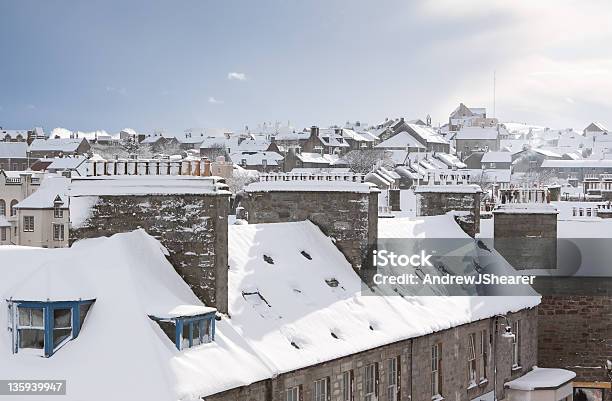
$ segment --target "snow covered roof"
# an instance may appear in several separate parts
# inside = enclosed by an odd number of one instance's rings
[[[576,377],[576,373],[565,369],[545,368],[540,368],[536,366],[528,373],[514,380],[505,383],[505,387],[510,389],[517,390],[530,391],[542,389],[556,389],[571,381]]]
[[[483,192],[479,185],[473,184],[460,184],[458,185],[422,185],[415,188],[415,193],[458,193],[473,194]]]
[[[271,371],[279,374],[406,339],[423,335],[504,313],[532,307],[539,303],[539,296],[524,296],[487,298],[467,297],[361,296],[362,282],[340,251],[312,222],[229,226],[229,309],[232,324],[251,348],[263,359]],[[393,237],[410,235],[414,232],[437,232],[445,238],[455,233],[465,239],[466,234],[459,229],[452,216],[434,216],[438,218],[424,224],[422,219],[411,224],[409,219],[389,223],[395,225]],[[264,262],[263,255],[269,256],[274,264]],[[446,220],[438,226],[432,222],[442,219]],[[441,231],[447,227],[453,227],[451,232]],[[311,258],[304,257],[302,251],[306,252]],[[327,284],[333,280],[337,285]]]
[[[263,151],[267,150],[270,145],[271,141],[267,139],[259,137],[249,138],[244,140],[238,144],[238,151]]]
[[[283,160],[283,156],[275,152],[269,151],[243,151],[239,152],[230,153],[230,157],[233,163],[242,164],[243,160],[246,161],[246,165],[262,165],[265,159],[267,166],[277,166],[279,161]]]
[[[456,140],[494,140],[498,138],[498,131],[497,127],[462,127],[457,133],[455,137]]]
[[[557,209],[552,205],[544,203],[508,203],[506,204],[502,204],[497,206],[493,211],[494,214],[558,214]]]
[[[46,140],[42,139],[36,139],[31,143],[30,147],[30,151],[53,151],[72,152],[76,151],[79,146],[85,139],[83,138],[51,138]]]
[[[263,181],[252,183],[244,188],[245,192],[282,192],[286,191],[301,192],[343,192],[368,193],[377,190],[375,185],[367,182],[362,183],[358,182],[334,180],[335,181],[319,180],[300,180],[284,181],[281,180],[277,181]]]
[[[444,137],[439,134],[433,129],[431,127],[415,124],[408,123],[407,126],[428,143],[432,143],[447,144],[449,143]]]
[[[544,160],[541,167],[546,168],[612,168],[612,159],[582,159],[580,160]]]
[[[26,158],[27,154],[28,146],[26,142],[0,142],[0,158]]]
[[[340,158],[337,154],[332,155],[328,154],[324,154],[307,152],[302,152],[300,153],[296,153],[296,157],[300,160],[305,163],[321,164],[326,165],[332,165],[338,162]]]
[[[75,170],[88,160],[86,157],[79,156],[77,157],[73,157],[53,158],[51,163],[46,169],[51,172],[61,170]]]
[[[465,168],[466,168],[466,164],[461,161],[456,155],[446,153],[436,152],[433,156],[438,159],[445,163],[448,167],[455,167],[460,169]]]
[[[489,162],[498,163],[511,163],[512,161],[512,153],[508,152],[494,152],[490,151],[483,154],[483,156],[481,160],[481,162],[486,163],[491,163]]]
[[[15,207],[19,209],[44,209],[53,208],[58,197],[62,204],[61,208],[68,208],[67,188],[69,184],[69,179],[61,176],[49,176],[43,179],[38,189],[29,196],[17,204]]]
[[[588,125],[585,129],[585,131],[603,131],[603,132],[607,131],[607,129],[602,123],[598,122],[594,122]]]
[[[388,139],[375,146],[377,148],[386,148],[390,149],[394,148],[397,149],[416,148],[425,149],[425,146],[420,143],[411,135],[407,131],[403,131]]]
[[[12,355],[8,330],[0,331],[0,377],[60,377],[68,381],[69,390],[66,399],[99,401],[106,400],[191,400],[232,387],[236,387],[272,376],[270,370],[224,319],[218,322],[214,342],[179,351],[158,326],[148,316],[176,310],[207,308],[195,296],[166,259],[161,244],[141,230],[109,237],[78,241],[71,248],[49,249],[10,246],[0,247],[0,257],[5,263],[0,264],[0,321],[8,322],[6,300],[20,295],[45,302],[47,297],[64,300],[79,297],[94,297],[96,301],[89,312],[78,337],[68,343],[49,359],[23,353]],[[102,382],[113,382],[112,386],[98,386]]]
[[[127,176],[116,175],[112,176],[97,176],[73,178],[68,189],[69,197],[114,195],[117,196],[134,195],[171,194],[230,194],[226,190],[227,186],[217,177],[175,176],[165,176],[161,175],[149,176]]]

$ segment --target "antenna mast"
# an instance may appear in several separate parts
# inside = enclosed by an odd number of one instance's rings
[[[493,82],[493,117],[496,118],[496,72],[494,69]]]

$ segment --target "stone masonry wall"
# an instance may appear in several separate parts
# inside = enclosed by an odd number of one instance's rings
[[[468,234],[473,237],[479,232],[480,222],[480,193],[471,194],[461,193],[423,192],[418,194],[418,214],[421,216],[429,216],[442,215],[452,211],[463,211],[470,212],[470,218],[464,220],[461,226]]]
[[[186,281],[193,291],[206,305],[215,306],[220,312],[227,312],[228,239],[227,218],[229,206],[229,197],[224,195],[145,195],[143,196],[98,196],[99,200],[93,208],[90,218],[84,226],[70,231],[70,243],[83,238],[106,236],[142,228],[149,234],[159,240],[169,253],[168,259],[182,278]]]
[[[544,296],[539,311],[539,335],[538,339],[539,355],[539,366],[569,369],[577,373],[576,381],[608,381],[604,368],[607,359],[612,360],[612,296],[573,295]],[[608,399],[612,399],[610,392],[608,392]]]
[[[336,245],[355,269],[360,272],[364,260],[367,260],[368,249],[375,245],[377,236],[378,210],[378,200],[376,192],[368,193],[308,191],[301,192],[293,191],[272,191],[270,192],[251,192],[246,195],[241,202],[248,214],[248,220],[249,224],[288,222],[310,220],[320,228],[325,234],[333,239]]]
[[[558,266],[556,262],[557,252],[557,214],[540,214],[498,213],[494,211],[494,247],[516,270],[529,269],[554,269]]]
[[[329,378],[330,401],[341,401],[343,372],[352,371],[354,396],[354,400],[364,400],[364,390],[365,366],[374,363],[378,363],[378,400],[387,400],[388,376],[387,368],[389,359],[399,357],[399,395],[401,400],[431,401],[431,347],[437,342],[442,342],[442,367],[443,371],[442,394],[444,398],[459,401],[468,401],[493,390],[493,360],[491,344],[487,344],[487,381],[476,387],[468,389],[468,365],[467,358],[469,334],[485,330],[490,334],[492,327],[492,319],[486,319],[410,340],[398,342],[280,375],[274,378],[206,397],[203,401],[286,401],[285,389],[300,386],[300,400],[313,400],[314,380]],[[511,370],[511,342],[498,336],[497,362],[498,370],[498,384],[497,389],[500,400],[503,396],[503,383],[524,374],[536,364],[537,352],[537,309],[519,311],[508,316],[511,321],[521,319],[521,338],[520,345],[521,369]]]

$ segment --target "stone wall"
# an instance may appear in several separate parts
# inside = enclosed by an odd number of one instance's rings
[[[431,400],[431,347],[437,343],[442,343],[442,396],[456,401],[468,401],[493,390],[493,364],[494,358],[498,368],[498,384],[497,388],[499,399],[503,398],[503,383],[520,376],[529,370],[536,364],[537,352],[537,312],[535,308],[518,312],[509,316],[509,320],[521,319],[521,342],[520,340],[521,369],[511,370],[511,342],[498,336],[497,357],[493,358],[490,334],[493,326],[492,319],[486,319],[417,338],[398,342],[280,375],[274,378],[206,397],[204,401],[286,401],[286,389],[299,386],[301,395],[299,400],[313,400],[313,381],[328,378],[330,400],[341,400],[343,372],[353,372],[353,400],[364,400],[364,392],[365,366],[376,362],[378,369],[378,400],[386,400],[388,384],[388,360],[399,357],[399,399],[404,400],[426,401]],[[469,334],[478,332],[487,329],[487,380],[473,388],[468,389],[468,364],[467,359]]]
[[[463,216],[461,227],[472,237],[479,232],[480,222],[480,193],[452,193],[449,188],[449,192],[422,192],[418,193],[418,216],[429,216],[442,215],[452,211],[465,211],[470,213],[470,216]]]
[[[607,359],[612,360],[612,296],[572,295],[543,296],[539,311],[539,326],[538,341],[539,355],[538,366],[547,367],[565,368],[577,373],[577,381],[591,382],[598,381],[604,382],[609,381],[604,368]],[[612,399],[608,390],[608,400]]]
[[[557,265],[557,214],[513,213],[505,213],[494,210],[494,247],[516,270],[531,269],[556,269]]]
[[[320,228],[324,234],[332,238],[338,248],[346,257],[356,271],[360,272],[364,261],[368,260],[367,255],[370,248],[376,245],[378,216],[378,192],[363,193],[349,192],[317,191],[262,191],[262,192],[247,192],[240,202],[248,214],[248,220],[249,224],[288,222],[310,220]]]
[[[84,226],[70,231],[70,243],[83,238],[106,236],[142,228],[149,234],[159,240],[169,253],[168,259],[182,278],[187,282],[195,294],[207,305],[216,307],[220,312],[227,312],[228,239],[227,218],[229,207],[229,195],[144,195],[140,196],[99,196],[99,201],[94,205],[90,218]]]

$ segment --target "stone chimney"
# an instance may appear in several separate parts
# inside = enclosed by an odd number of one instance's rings
[[[542,203],[508,203],[499,206],[493,211],[494,219],[494,247],[516,270],[533,269],[557,269],[557,218],[558,212],[553,205]]]
[[[319,136],[319,129],[318,127],[313,125],[310,129],[310,137],[311,139],[315,138]]]
[[[95,192],[98,202],[92,206],[88,220],[78,227],[72,227],[69,232],[69,244],[80,239],[108,236],[141,228],[160,242],[168,252],[167,258],[177,272],[200,300],[209,306],[214,306],[221,312],[228,313],[228,219],[230,193],[222,180],[180,176],[157,176],[156,180],[138,184],[141,176],[114,176],[103,180],[73,179],[70,188],[71,198],[86,197]],[[129,188],[128,192],[122,192],[122,188]],[[131,179],[133,186],[126,185]],[[154,182],[158,184],[151,187]]]
[[[211,176],[211,162],[208,158],[204,158],[203,164],[204,162],[204,167],[203,176],[207,176],[205,177]]]
[[[255,189],[245,188],[244,195],[239,204],[245,208],[249,224],[288,222],[309,220],[319,227],[326,235],[334,239],[334,243],[345,256],[357,273],[361,274],[363,269],[367,268],[369,262],[368,253],[376,245],[378,225],[378,189],[368,183],[320,180],[315,182],[309,181],[274,181],[270,189],[261,186]],[[314,184],[311,189],[295,191],[292,186],[310,183]],[[354,190],[347,190],[347,186],[354,187]],[[285,189],[276,184],[282,184]]]

